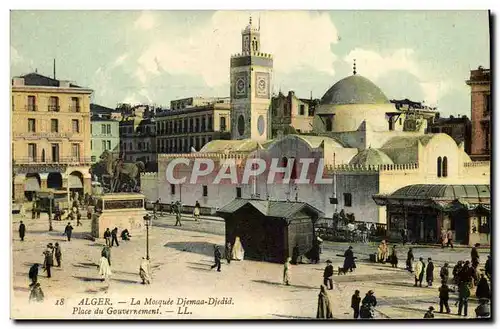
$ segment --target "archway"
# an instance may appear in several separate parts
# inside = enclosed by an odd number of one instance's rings
[[[73,173],[72,171],[68,177],[68,185],[70,192],[71,197],[74,197],[77,192],[79,197],[83,196],[84,187],[83,182],[83,175],[82,173],[78,171],[74,171]]]
[[[29,173],[25,175],[24,192],[26,199],[31,202],[36,194],[36,193],[40,191],[41,183],[41,179],[38,173]]]
[[[57,173],[49,173],[47,179],[47,188],[60,189],[62,189],[62,177],[61,173],[55,172]]]

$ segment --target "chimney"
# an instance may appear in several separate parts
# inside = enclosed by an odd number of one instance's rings
[[[14,79],[13,77],[12,85],[15,86],[24,86],[25,84],[25,79],[21,77],[15,77]]]
[[[70,81],[62,80],[60,81],[59,82],[59,87],[64,88],[69,88],[70,86]]]

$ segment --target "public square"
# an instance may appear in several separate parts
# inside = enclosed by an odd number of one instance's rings
[[[283,265],[248,260],[234,261],[229,265],[223,260],[221,273],[210,269],[213,261],[213,245],[224,246],[224,222],[213,218],[195,222],[191,217],[184,217],[182,228],[174,226],[175,220],[173,216],[168,215],[155,220],[150,231],[149,243],[153,281],[151,285],[142,285],[138,273],[139,265],[146,248],[146,236],[132,236],[130,241],[120,241],[120,246],[111,248],[111,266],[113,273],[109,287],[99,280],[97,265],[104,242],[102,238],[94,242],[83,238],[90,230],[90,221],[84,219],[82,227],[72,223],[75,229],[70,243],[62,233],[67,222],[53,222],[54,231],[49,233],[47,215],[43,214],[39,220],[25,219],[27,234],[24,242],[19,241],[17,230],[20,218],[15,214],[12,227],[13,289],[11,301],[13,318],[124,318],[119,315],[74,314],[74,308],[84,298],[111,298],[114,307],[125,307],[131,298],[174,299],[174,307],[165,309],[157,318],[179,319],[314,319],[316,315],[318,295],[326,260],[331,259],[335,269],[342,264],[343,258],[337,256],[349,246],[345,243],[324,242],[320,264],[303,264],[291,267],[291,286],[282,285]],[[360,289],[362,298],[368,290],[373,289],[377,298],[376,317],[396,319],[421,319],[430,305],[434,306],[438,312],[439,269],[446,260],[452,267],[458,260],[470,258],[470,248],[449,249],[414,247],[414,257],[432,257],[436,266],[434,287],[413,288],[413,275],[403,269],[407,248],[399,247],[399,266],[395,270],[388,264],[368,263],[368,255],[376,250],[376,244],[361,245],[356,243],[353,250],[358,258],[356,272],[334,277],[334,288],[329,294],[335,319],[351,319],[350,299],[355,289]],[[43,263],[43,249],[50,242],[59,242],[62,249],[62,268],[54,268],[50,280],[41,269],[38,277],[46,298],[43,304],[28,304],[28,269],[34,262]],[[232,298],[230,305],[188,307],[192,314],[184,314],[184,308],[177,308],[177,298],[204,299],[210,298]],[[449,302],[453,313],[449,315],[436,313],[436,318],[457,319],[456,294],[452,294]],[[469,303],[469,318],[475,317],[474,309],[477,305],[474,297]],[[481,267],[490,250],[481,249]],[[134,315],[133,318],[154,318],[150,315]],[[57,302],[64,298],[63,305],[55,306]],[[124,303],[117,305],[118,300]]]

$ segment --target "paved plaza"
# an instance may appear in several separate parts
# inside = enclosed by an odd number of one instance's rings
[[[24,242],[19,241],[17,230],[20,218],[14,214],[12,242],[13,275],[12,280],[12,317],[17,318],[137,318],[194,319],[203,318],[222,319],[226,318],[239,319],[290,319],[315,318],[319,289],[326,260],[331,258],[335,269],[343,263],[343,258],[336,256],[345,250],[349,244],[325,242],[320,264],[305,264],[292,267],[290,287],[282,285],[283,265],[246,260],[240,262],[234,261],[228,266],[224,260],[221,273],[209,269],[213,262],[213,245],[218,243],[222,247],[224,243],[224,223],[216,220],[204,220],[195,223],[191,218],[184,218],[182,228],[175,227],[173,215],[158,218],[150,230],[150,254],[153,273],[152,285],[141,285],[138,271],[141,259],[145,254],[145,236],[133,236],[130,241],[120,241],[120,247],[112,247],[111,258],[112,278],[109,285],[99,280],[97,265],[105,241],[101,238],[94,242],[83,238],[90,230],[90,222],[85,219],[79,228],[73,222],[74,232],[70,243],[62,233],[67,222],[54,222],[54,231],[49,233],[47,217],[37,220],[25,219],[27,234]],[[356,273],[334,277],[335,289],[329,291],[335,319],[351,319],[350,299],[355,289],[360,289],[362,298],[369,289],[373,289],[378,301],[376,317],[396,319],[407,318],[420,319],[431,304],[438,310],[439,267],[446,261],[453,265],[457,260],[470,258],[470,248],[445,249],[435,248],[414,248],[414,257],[432,257],[435,262],[435,286],[431,288],[413,288],[413,276],[403,269],[407,248],[400,247],[399,257],[400,261],[399,268],[393,269],[388,265],[368,263],[368,255],[376,250],[375,244],[355,245],[353,249],[358,259]],[[43,304],[28,304],[28,269],[34,262],[43,263],[42,253],[48,242],[59,242],[62,249],[62,267],[53,269],[51,279],[41,270],[38,278],[46,297]],[[142,308],[159,309],[158,315],[118,315],[120,309],[138,309],[137,301],[142,302]],[[103,305],[103,314],[93,313],[98,306],[78,305],[91,303],[90,298],[109,298],[113,306]],[[474,309],[477,305],[474,299],[469,304],[469,317],[474,317]],[[458,310],[455,306],[456,295],[452,294],[450,302],[453,314]],[[437,318],[458,319],[457,315],[436,314]],[[481,261],[483,264],[490,250],[480,250]],[[152,306],[156,301],[163,301],[160,307]],[[210,301],[209,305],[195,302],[201,300]]]

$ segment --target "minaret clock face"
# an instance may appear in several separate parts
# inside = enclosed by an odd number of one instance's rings
[[[256,73],[256,97],[261,98],[269,98],[269,74],[267,73]]]

